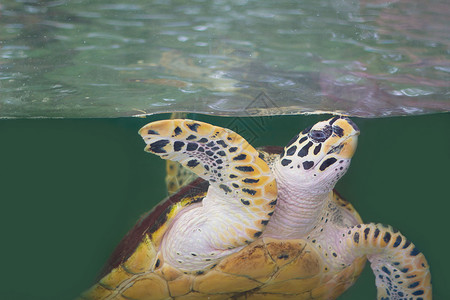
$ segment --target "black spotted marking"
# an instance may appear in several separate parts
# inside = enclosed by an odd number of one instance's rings
[[[337,257],[337,254],[334,252],[331,254],[335,257]]]
[[[282,159],[281,161],[281,165],[284,166],[285,166],[289,165],[292,161],[293,160],[287,159]]]
[[[331,165],[335,163],[337,160],[336,158],[332,157],[327,159],[321,164],[322,165],[318,168],[322,171],[323,171]]]
[[[205,145],[209,147],[213,147],[217,144],[213,141],[210,142]]]
[[[287,254],[281,254],[276,258],[281,259],[285,259],[285,260],[289,258],[289,255]]]
[[[336,125],[337,126],[333,126],[333,131],[338,137],[342,137],[344,134],[344,130],[340,127]]]
[[[177,126],[174,130],[174,136],[177,136],[181,134],[182,133],[182,129],[181,128]]]
[[[337,121],[337,120],[341,118],[338,116],[336,116],[332,118],[329,123],[331,125]]]
[[[196,256],[198,255],[194,253],[191,253],[191,255],[195,257]]]
[[[263,232],[259,231],[255,233],[254,236],[256,238],[260,237],[262,233]]]
[[[305,141],[307,140],[307,136],[302,137],[299,141],[299,144],[301,144]]]
[[[306,161],[302,163],[304,169],[307,170],[313,167],[314,163],[313,161]]]
[[[189,143],[188,142],[186,149],[188,151],[193,151],[197,149],[198,148],[198,144],[196,143],[191,143],[193,142]]]
[[[214,152],[213,152],[209,150],[205,151],[205,153],[209,156],[215,155],[214,154]]]
[[[314,152],[313,150],[314,155],[316,155],[320,152],[322,145],[321,143],[317,145],[314,149]]]
[[[235,169],[236,169],[243,172],[253,172],[254,170],[255,169],[251,166],[236,166]]]
[[[148,134],[159,135],[159,133],[157,131],[153,130],[149,129],[151,130],[148,130],[147,134],[148,132]]]
[[[197,270],[196,275],[200,275],[204,274],[204,271],[198,271]]]
[[[185,139],[188,140],[192,140],[197,138],[197,136],[190,134],[192,135],[190,135]]]
[[[276,199],[272,201],[268,204],[271,205],[272,205],[272,206],[277,204],[277,199]]]
[[[224,148],[227,148],[229,146],[222,140],[217,140],[219,141],[215,142]]]
[[[232,192],[232,189],[226,185],[224,184],[220,184],[219,187],[221,189],[226,193],[228,193]]]
[[[368,236],[368,235],[370,232],[370,228],[366,228],[364,231],[364,239],[367,240]]]
[[[180,141],[175,141],[174,144],[174,151],[178,152],[179,151],[180,151],[185,144],[184,142]]]
[[[356,232],[353,237],[353,239],[355,243],[359,243],[359,237],[360,237],[358,232]]]
[[[380,232],[380,231],[377,227],[374,232],[374,238],[377,238]]]
[[[230,147],[229,149],[229,153],[230,151],[231,153],[236,151],[238,148],[236,147]]]
[[[198,130],[198,127],[201,125],[198,123],[192,123],[190,124],[186,124],[189,129],[195,132],[199,131]]]
[[[403,249],[405,249],[409,247],[411,243],[412,242],[408,240],[407,239],[405,243],[402,248]]]
[[[222,164],[223,162],[223,160],[219,159],[217,159],[216,162],[218,164]]]
[[[160,259],[158,258],[155,264],[155,268],[158,268],[160,265]]]
[[[396,240],[393,245],[394,248],[398,247],[401,243],[402,242],[402,238],[399,234],[399,236],[397,236]]]
[[[294,145],[293,146],[287,149],[286,154],[287,155],[291,156],[296,152],[297,148],[297,147],[298,146]]]
[[[386,243],[390,243],[389,242],[391,238],[391,234],[388,232],[386,232],[383,238],[383,239]]]
[[[213,151],[215,151],[219,149],[219,147],[217,146],[215,146],[210,149]]]
[[[273,211],[269,213],[268,212],[268,216],[272,216],[274,212]]]
[[[239,185],[235,183],[232,183],[232,186],[235,188],[239,188]]]
[[[217,154],[223,157],[224,156],[226,156],[226,153],[222,150],[220,151],[218,151]]]
[[[411,256],[417,256],[420,252],[415,246],[414,248],[410,253]]]
[[[200,152],[204,152],[204,148],[203,147],[199,147],[198,150]]]
[[[383,265],[382,270],[383,272],[389,275],[391,275],[391,272],[384,266]]]
[[[242,204],[246,205],[246,206],[250,205],[250,201],[243,199],[241,199]]]
[[[230,174],[229,177],[229,178],[233,178],[231,179],[236,178],[238,177],[238,176],[234,174]]]
[[[242,153],[243,154],[236,155],[238,156],[233,157],[233,161],[238,161],[246,159],[247,155]]]
[[[263,225],[267,225],[269,221],[270,220],[262,220],[261,223]]]
[[[300,157],[304,157],[308,154],[309,150],[309,148],[314,144],[311,141],[309,142],[303,147],[302,147],[298,153],[299,158]]]
[[[191,159],[193,160],[188,161],[187,166],[192,168],[196,167],[199,163],[199,161],[195,159]]]
[[[408,288],[411,288],[412,289],[418,286],[420,283],[416,281],[416,282],[413,283],[408,286]]]
[[[204,165],[204,167],[208,172],[210,169],[209,165]]]
[[[241,190],[245,193],[252,195],[252,196],[256,194],[256,190],[248,189],[249,188],[244,188]]]
[[[165,147],[171,141],[164,139],[163,140],[159,140],[151,144],[150,145],[149,150],[155,153],[168,153],[162,148]]]
[[[424,291],[422,290],[418,290],[414,292],[411,294],[415,296],[422,295],[424,294]]]
[[[242,180],[244,183],[258,183],[259,181],[259,179],[247,178],[246,178]]]
[[[197,141],[200,143],[207,143],[208,141],[209,140],[205,138],[201,138],[201,139]]]

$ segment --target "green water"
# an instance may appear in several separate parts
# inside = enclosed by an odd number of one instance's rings
[[[0,298],[13,300],[32,299],[71,299],[91,284],[115,246],[139,216],[165,197],[163,174],[165,162],[143,151],[144,144],[136,131],[149,121],[168,117],[162,115],[149,118],[38,120],[0,120],[1,144],[0,164],[3,170],[0,174],[2,207],[0,214],[2,271],[0,278]],[[338,184],[339,192],[354,205],[365,221],[390,224],[399,229],[423,251],[431,266],[435,299],[448,299],[450,295],[447,287],[450,265],[448,257],[448,170],[450,166],[450,140],[447,133],[450,123],[449,113],[425,116],[378,119],[353,119],[361,129],[358,149],[348,173]],[[233,127],[256,146],[268,144],[283,145],[301,129],[328,116],[306,117],[302,116],[242,119],[210,117],[198,115],[193,117],[219,125]],[[374,299],[376,294],[373,275],[367,266],[362,277],[341,299]]]
[[[450,110],[449,92],[450,72],[449,45],[450,4],[445,0],[434,1],[406,0],[373,3],[364,0],[276,1],[231,0],[201,1],[159,1],[137,0],[129,2],[119,0],[67,1],[3,0],[0,6],[0,117],[117,117],[179,110],[222,115],[295,114],[309,112],[338,112],[365,117],[420,114]],[[251,108],[253,102],[261,93],[271,100],[268,112],[265,104]]]

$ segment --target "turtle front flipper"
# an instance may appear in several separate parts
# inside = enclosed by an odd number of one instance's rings
[[[196,179],[198,176],[184,167],[179,163],[175,161],[167,160],[166,163],[166,174],[165,181],[169,197],[176,192],[182,187],[187,185]],[[188,113],[180,112],[175,112],[171,114],[170,119],[185,119]]]
[[[429,270],[429,266],[424,255],[417,249],[413,243],[408,240],[397,230],[385,225],[372,223],[359,225],[343,230],[341,234],[344,238],[342,243],[346,249],[343,249],[345,253],[351,253],[352,258],[367,255],[376,278],[377,291],[379,300],[398,299],[431,300],[432,296],[431,275]]]
[[[267,224],[276,204],[277,191],[275,179],[266,163],[259,157],[259,153],[242,137],[230,130],[197,121],[176,119],[159,121],[148,124],[139,131],[147,145],[145,150],[158,155],[162,158],[179,162],[185,167],[210,183],[207,195],[199,205],[176,216],[173,226],[166,235],[163,247],[164,257],[181,269],[190,271],[203,269],[258,238]]]

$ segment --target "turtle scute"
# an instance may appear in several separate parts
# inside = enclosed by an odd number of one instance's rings
[[[352,285],[364,267],[365,259],[356,260],[353,264],[339,271],[328,268],[326,264],[314,247],[305,240],[300,239],[292,240],[280,240],[269,238],[262,238],[245,247],[240,251],[225,258],[219,264],[201,273],[184,273],[166,263],[155,264],[156,254],[150,241],[146,236],[131,257],[122,264],[114,269],[83,295],[81,299],[92,300],[106,299],[141,300],[175,299],[179,300],[190,299],[334,299]],[[154,267],[146,270],[141,268],[142,265]]]

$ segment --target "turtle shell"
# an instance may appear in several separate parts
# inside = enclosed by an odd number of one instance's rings
[[[328,267],[315,248],[309,241],[301,239],[280,240],[266,237],[261,238],[248,245],[238,252],[227,257],[210,269],[201,271],[194,274],[185,273],[166,263],[157,253],[162,238],[177,213],[186,207],[201,202],[207,193],[208,184],[205,180],[198,178],[161,203],[139,220],[118,245],[101,274],[98,282],[79,298],[88,300],[113,299],[153,300],[162,299],[242,299],[335,299],[356,281],[364,266],[366,258],[357,259],[348,267],[338,270]],[[340,206],[352,213],[358,221],[362,222],[358,214],[350,204],[335,193],[333,200]],[[283,149],[278,147],[264,147],[265,152],[278,153]]]

